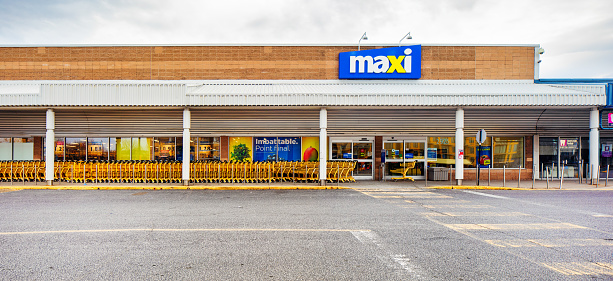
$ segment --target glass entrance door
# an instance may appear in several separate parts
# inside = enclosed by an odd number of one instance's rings
[[[416,179],[425,179],[426,149],[426,140],[399,140],[389,139],[384,141],[384,148],[386,152],[386,163],[385,174],[386,178],[407,176]],[[405,171],[406,167],[411,166],[411,162],[415,163],[413,167]]]
[[[564,165],[564,170],[562,174],[566,178],[578,178],[579,172],[578,168],[579,164],[579,158],[580,154],[579,149],[579,138],[560,138],[560,163]]]
[[[366,138],[362,138],[359,140],[331,140],[331,160],[356,161],[356,166],[353,172],[353,177],[358,180],[372,180],[373,176],[373,141]]]

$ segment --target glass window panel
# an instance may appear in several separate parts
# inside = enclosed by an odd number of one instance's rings
[[[63,138],[56,138],[55,141],[55,146],[54,150],[55,160],[60,161],[64,161],[65,143],[65,139]]]
[[[0,160],[12,160],[12,139],[10,138],[0,138]]]
[[[494,159],[493,168],[502,168],[505,166],[508,168],[515,168],[524,167],[524,137],[494,137]]]
[[[353,150],[354,156],[353,154],[353,159],[372,159],[372,143],[354,143],[353,146]]]
[[[176,139],[175,154],[175,158],[169,160],[173,160],[182,161],[183,159],[183,138],[181,137],[177,137]]]
[[[386,152],[386,160],[402,160],[403,158],[403,142],[399,141],[401,142],[388,142],[384,143],[384,148]]]
[[[65,149],[65,160],[68,161],[86,160],[86,138],[66,138]]]
[[[175,137],[163,137],[161,138],[154,138],[155,151],[154,152],[154,160],[175,160]],[[142,159],[145,160],[147,159]]]
[[[455,137],[428,137],[428,149],[436,149],[436,161],[431,161],[434,159],[429,159],[430,166],[437,167],[455,167]]]
[[[220,160],[219,156],[220,138],[218,137],[198,137],[198,160]]]
[[[197,137],[194,137],[190,138],[190,161],[193,161],[197,159],[197,153],[198,139]]]
[[[116,138],[116,147],[117,155],[116,160],[131,160],[132,142],[132,138]]]
[[[132,160],[150,160],[152,159],[153,149],[153,138],[147,138],[144,137],[140,138],[132,138]]]
[[[467,168],[476,168],[477,158],[477,154],[479,154],[478,149],[479,144],[476,141],[476,137],[465,137],[464,150],[464,156],[465,160],[464,167]],[[487,137],[486,142],[481,144],[482,147],[491,147],[491,137]],[[490,157],[491,155],[491,149],[490,151]]]
[[[558,177],[558,169],[557,165],[558,161],[558,152],[559,146],[557,137],[539,137],[539,157],[540,163],[544,164],[543,172],[545,172],[540,175],[544,178],[545,176]]]
[[[372,162],[358,162],[355,168],[353,176],[372,176]]]
[[[405,148],[404,152],[405,160],[418,159],[425,159],[425,144],[422,142],[405,142]]]
[[[110,138],[109,141],[109,160],[117,160],[117,138]]]
[[[87,160],[108,160],[109,154],[109,138],[88,138],[88,145]]]
[[[386,176],[397,177],[402,177],[404,172],[406,163],[398,162],[390,162],[385,164],[386,172]],[[415,166],[407,170],[406,176],[424,176],[424,162],[415,162]]]
[[[351,150],[352,148],[352,144],[351,142],[345,143],[335,142],[337,143],[332,143],[332,159],[352,159],[352,154]]]
[[[560,138],[559,145],[560,143],[560,163],[564,163],[564,177],[578,178],[579,147],[579,138]]]

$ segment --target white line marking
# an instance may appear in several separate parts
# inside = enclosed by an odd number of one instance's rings
[[[474,191],[464,190],[463,191],[463,192],[472,194],[484,196],[493,198],[502,199],[509,199],[511,198],[500,196],[484,193]]]
[[[416,267],[410,263],[410,259],[404,255],[394,254],[387,250],[381,239],[375,232],[371,231],[351,231],[355,238],[365,245],[373,245],[381,251],[380,253],[375,255],[385,264],[391,268],[398,268],[398,265],[405,272],[411,274],[412,277],[411,280],[417,280],[421,279],[420,276],[415,269]]]

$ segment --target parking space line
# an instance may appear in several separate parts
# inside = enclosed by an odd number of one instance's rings
[[[141,229],[97,229],[87,230],[61,230],[39,231],[8,232],[0,232],[0,235],[17,235],[40,234],[51,234],[96,233],[128,232],[352,232],[356,231],[369,232],[372,230],[336,229],[255,229],[257,228],[251,229],[152,229],[143,228]]]
[[[559,273],[566,275],[613,275],[613,264],[602,263],[578,262],[568,262],[566,263],[560,262],[556,263],[542,263],[542,265]]]
[[[447,226],[453,229],[468,230],[533,230],[556,229],[589,229],[585,227],[568,223],[528,223],[526,224],[448,224]]]
[[[525,213],[517,212],[440,212],[440,214],[448,216],[459,217],[505,217],[526,216],[532,216],[530,215]]]
[[[513,248],[522,247],[578,247],[601,246],[613,246],[613,241],[609,241],[602,239],[512,239],[508,240],[483,240],[492,245],[500,247],[509,247]]]
[[[411,275],[411,280],[421,280],[419,272],[424,271],[419,269],[416,265],[410,263],[410,259],[404,255],[392,253],[388,248],[383,242],[380,236],[376,233],[372,231],[365,232],[361,231],[352,231],[353,236],[364,245],[369,245],[374,246],[378,253],[375,253],[377,257],[387,266],[391,268],[396,268],[401,269],[403,273]]]

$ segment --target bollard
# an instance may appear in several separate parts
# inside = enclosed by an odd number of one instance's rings
[[[428,185],[428,177],[427,168],[428,170],[427,162],[424,162],[425,180],[425,187],[429,186]]]
[[[579,184],[583,183],[582,182],[582,158],[579,162],[578,168],[579,170]]]
[[[600,165],[597,166],[597,171],[596,176],[597,174],[596,181],[596,188],[598,188],[600,176]]]
[[[559,189],[562,189],[564,174],[565,167],[565,163],[563,161],[562,166],[560,180],[560,184]]]
[[[488,165],[488,186],[491,186],[490,181],[491,175],[490,171],[491,165],[492,164]]]
[[[594,174],[593,176],[594,170],[594,165],[590,165],[590,185],[594,185]]]
[[[534,182],[536,179],[536,174],[535,176],[534,172],[536,169],[536,167],[539,167],[535,164],[533,165],[532,166],[532,189],[534,189]]]
[[[518,169],[518,188],[520,188],[521,178],[521,164],[520,167]]]
[[[551,174],[551,170],[550,172],[549,167],[547,167],[547,174],[545,175],[547,184],[547,189],[549,189],[549,178]]]
[[[503,165],[503,187],[505,187],[506,183],[506,165]]]
[[[448,170],[449,176],[450,185],[452,185],[453,181],[452,180],[452,168],[451,166]]]
[[[607,169],[605,182],[605,186],[606,188],[608,184],[609,174],[609,165],[607,165]]]

